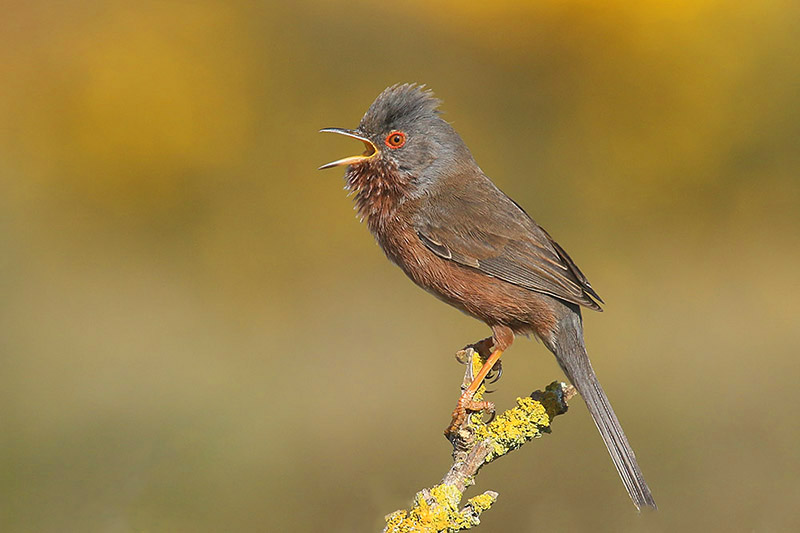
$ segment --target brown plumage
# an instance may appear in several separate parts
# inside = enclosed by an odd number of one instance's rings
[[[459,400],[449,431],[458,426],[467,411],[486,407],[472,401],[472,395],[495,361],[512,344],[515,334],[536,334],[556,356],[557,360],[584,399],[628,491],[636,506],[656,507],[628,441],[592,369],[584,347],[580,306],[599,311],[602,301],[570,256],[517,204],[496,187],[480,169],[456,131],[438,115],[438,102],[430,92],[413,85],[396,85],[385,90],[370,107],[356,130],[325,129],[361,140],[367,146],[364,154],[336,161],[320,168],[347,165],[346,186],[354,193],[357,210],[389,259],[399,266],[416,284],[458,309],[485,322],[492,330],[493,351],[482,371]]]

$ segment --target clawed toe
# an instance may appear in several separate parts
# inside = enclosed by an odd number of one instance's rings
[[[499,358],[488,373],[485,379],[487,383],[494,383],[498,381],[501,377],[503,373],[503,367],[502,363]]]
[[[445,430],[445,435],[449,436],[455,433],[463,424],[466,420],[469,412],[489,411],[491,415],[490,421],[494,419],[495,409],[494,403],[489,401],[477,401],[473,399],[474,395],[474,391],[467,390],[462,393],[459,399],[456,407],[452,414],[452,419],[450,424]]]

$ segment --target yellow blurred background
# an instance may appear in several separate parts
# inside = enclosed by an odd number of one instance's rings
[[[415,491],[437,482],[449,464],[449,445],[442,436],[463,375],[453,352],[487,335],[489,329],[421,292],[382,256],[342,191],[341,171],[316,172],[317,165],[354,153],[359,143],[316,133],[322,126],[354,127],[376,94],[390,83],[425,82],[444,102],[445,117],[459,130],[483,169],[570,252],[608,304],[604,314],[586,314],[587,341],[592,359],[642,464],[661,510],[637,516],[580,399],[546,437],[482,471],[477,488],[501,493],[479,531],[800,531],[800,428],[796,409],[800,402],[800,275],[800,5],[796,0],[659,2],[520,1],[480,2],[189,2],[149,1],[4,2],[0,32],[0,531],[30,532],[378,531],[385,514],[408,505]],[[563,375],[542,345],[522,339],[505,356],[505,374],[493,398],[501,407]]]

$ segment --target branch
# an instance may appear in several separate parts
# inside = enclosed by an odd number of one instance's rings
[[[464,493],[468,487],[475,483],[474,478],[482,467],[550,431],[550,423],[555,416],[565,413],[568,408],[567,401],[577,393],[573,387],[559,382],[553,382],[543,391],[536,391],[528,397],[516,399],[517,406],[509,409],[487,424],[482,419],[482,415],[474,414],[465,421],[451,438],[453,449],[453,464],[440,483],[417,492],[412,509],[396,511],[386,516],[385,533],[436,532],[454,532],[470,529],[480,523],[480,515],[496,501],[498,492],[488,491],[467,500],[466,504],[459,509]],[[474,374],[479,370],[483,362],[479,353],[470,347],[459,354],[472,364],[467,365],[462,390],[470,383]],[[481,400],[485,390],[483,384],[476,393],[474,399]]]

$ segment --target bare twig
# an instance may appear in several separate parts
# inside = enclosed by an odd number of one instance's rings
[[[553,418],[568,411],[567,401],[575,395],[575,388],[559,382],[553,382],[542,391],[536,391],[528,397],[517,399],[517,405],[501,414],[487,425],[478,414],[468,417],[451,438],[453,446],[453,464],[440,483],[417,493],[411,509],[395,511],[386,517],[385,533],[428,532],[453,532],[469,529],[480,524],[480,514],[491,507],[498,497],[498,492],[488,491],[469,499],[463,507],[459,508],[466,489],[473,484],[478,471],[486,464],[493,461],[550,431],[550,424]],[[468,384],[483,362],[480,354],[469,348],[459,355],[469,362],[463,383]],[[480,400],[486,388],[481,386],[474,398]]]

